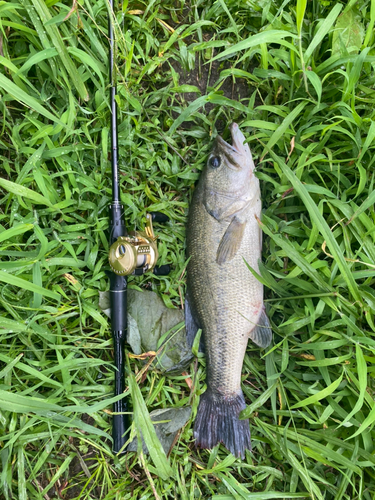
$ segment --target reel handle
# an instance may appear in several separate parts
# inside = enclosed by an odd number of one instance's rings
[[[169,274],[171,269],[171,267],[169,264],[165,264],[167,265],[157,266],[154,268],[153,273],[158,276],[165,276]]]
[[[150,213],[152,217],[152,221],[158,223],[165,223],[169,221],[170,220],[168,216],[166,214],[159,212],[150,212]]]

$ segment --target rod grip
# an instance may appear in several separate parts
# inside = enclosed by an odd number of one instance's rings
[[[123,448],[128,438],[128,434],[130,427],[130,422],[129,415],[123,413],[129,411],[126,397],[114,403],[113,408],[113,412],[120,414],[113,415],[112,424],[113,450],[114,453],[119,453],[121,449],[123,454],[126,452],[126,448]],[[115,335],[123,332],[113,332],[114,349],[115,367],[116,365],[115,378],[115,396],[122,394],[125,389],[124,369],[125,369],[125,352],[124,348],[125,340],[121,335]]]
[[[127,331],[127,286],[126,279],[111,272],[110,275],[110,293],[111,315],[111,325],[114,349],[115,377],[115,396],[120,395],[125,391],[125,346]],[[112,427],[113,447],[114,453],[118,453],[124,445],[128,438],[127,434],[130,428],[130,424],[129,415],[113,415]],[[127,398],[126,397],[114,403],[113,410],[116,413],[121,413],[129,411],[128,408]],[[124,448],[123,452],[127,451]]]

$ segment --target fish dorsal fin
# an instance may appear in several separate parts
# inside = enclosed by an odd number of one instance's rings
[[[220,265],[233,259],[240,247],[242,241],[245,228],[247,222],[242,222],[235,216],[232,220],[224,234],[221,240],[217,251],[216,262]]]
[[[272,339],[272,329],[264,307],[263,306],[261,315],[259,319],[256,327],[249,333],[249,337],[254,343],[260,347],[265,348],[271,343]]]

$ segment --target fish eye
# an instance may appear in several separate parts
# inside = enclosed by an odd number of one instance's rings
[[[211,167],[216,169],[217,168],[220,166],[221,162],[221,158],[218,156],[214,156],[209,159],[209,163]]]

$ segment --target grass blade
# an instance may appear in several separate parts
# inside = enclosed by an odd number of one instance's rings
[[[305,60],[306,62],[311,57],[314,51],[322,41],[329,31],[333,25],[336,20],[342,9],[342,4],[337,3],[330,12],[321,25],[318,31],[309,45],[304,54]]]
[[[307,1],[308,0],[297,0],[296,12],[297,30],[299,36],[301,35],[302,25],[306,9]]]
[[[50,49],[45,49],[30,57],[23,65],[18,71],[17,74],[23,73],[27,73],[27,72],[32,66],[36,65],[45,60],[54,57],[58,55],[57,49],[53,48],[48,48]]]
[[[141,432],[155,466],[155,471],[162,479],[166,480],[174,475],[162,446],[157,436],[152,422],[150,418],[141,392],[135,379],[134,375],[131,374],[129,378],[129,386],[133,402],[134,416],[135,425],[138,433]]]
[[[259,493],[250,493],[246,494],[243,498],[251,500],[265,500],[284,499],[286,500],[296,498],[311,498],[311,496],[308,492],[302,493],[296,493],[264,491]],[[211,500],[233,500],[236,498],[231,495],[213,495]]]
[[[23,446],[19,445],[18,448],[18,457],[17,461],[18,477],[18,499],[21,500],[27,500],[28,497],[27,492],[26,486],[25,467],[25,461],[24,450]]]
[[[292,409],[304,407],[310,404],[314,404],[323,399],[324,399],[330,395],[337,389],[341,382],[343,377],[342,373],[341,376],[327,387],[324,389],[313,395],[294,405],[290,408]]]
[[[234,54],[241,51],[263,44],[278,43],[283,44],[285,38],[290,37],[294,38],[298,38],[297,35],[292,34],[292,33],[280,30],[269,30],[267,31],[261,32],[251,36],[245,40],[242,41],[230,47],[223,52],[212,58],[209,62],[212,62],[220,58],[226,57]]]
[[[341,250],[332,232],[327,223],[321,214],[306,188],[287,165],[273,152],[268,151],[281,168],[283,172],[300,196],[310,214],[312,220],[314,221],[320,232],[325,239],[335,260],[337,263],[354,298],[361,303],[362,301],[360,292]]]
[[[372,191],[372,192],[368,197],[355,212],[348,221],[347,224],[349,224],[359,216],[363,213],[375,203],[375,191]]]
[[[292,111],[287,115],[281,124],[280,124],[272,135],[268,142],[262,155],[262,158],[266,153],[266,151],[271,149],[280,139],[285,133],[296,117],[301,113],[305,106],[306,106],[307,102],[302,102]]]
[[[81,77],[66,48],[59,31],[58,27],[55,25],[48,25],[44,24],[45,29],[49,35],[53,43],[66,70],[78,92],[81,98],[86,101],[89,99],[89,95]],[[43,0],[31,0],[43,23],[50,21],[52,17],[47,6]]]
[[[54,122],[58,123],[60,125],[65,126],[59,119],[46,109],[33,97],[29,95],[10,80],[7,77],[0,73],[0,87],[10,94],[14,99]]]
[[[264,405],[276,390],[278,382],[276,381],[255,401],[253,403],[240,413],[240,419],[246,419],[250,417],[258,408]]]
[[[362,407],[364,400],[367,388],[367,366],[361,347],[356,343],[356,356],[357,364],[358,378],[360,389],[360,393],[356,403],[352,410],[340,425],[341,426],[350,420]]]
[[[2,232],[0,232],[0,242],[1,242],[12,239],[14,237],[29,231],[33,230],[34,226],[33,224],[22,224],[6,230]]]
[[[48,297],[57,301],[59,301],[61,297],[58,293],[48,290],[40,286],[38,286],[24,279],[9,274],[3,271],[0,271],[0,282],[8,283],[10,285],[18,287],[22,289],[28,290],[41,295]]]
[[[8,180],[0,178],[0,187],[2,187],[8,191],[18,196],[24,197],[33,201],[34,203],[39,204],[47,205],[49,207],[53,207],[52,203],[48,199],[42,195],[30,189]]]

